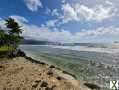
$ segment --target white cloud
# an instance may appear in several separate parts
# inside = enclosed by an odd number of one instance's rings
[[[72,34],[68,31],[63,31],[65,30],[60,31],[57,29],[53,30],[55,31],[48,29],[50,28],[44,27],[40,27],[33,25],[28,26],[30,25],[26,25],[22,28],[24,29],[23,36],[25,36],[27,38],[37,40],[44,40],[48,41],[61,42],[67,42],[71,41],[72,37],[71,39]]]
[[[113,27],[102,28],[98,28],[95,30],[86,30],[81,32],[77,32],[74,34],[73,35],[70,31],[66,30],[61,30],[59,31],[56,27],[55,30],[52,30],[47,27],[39,27],[35,25],[25,25],[24,28],[25,32],[24,30],[23,35],[24,36],[28,38],[31,38],[37,40],[44,40],[58,42],[108,42],[114,39],[114,40],[118,40],[118,38],[117,38],[119,35],[119,28]],[[107,39],[108,37],[109,39],[109,40]]]
[[[67,23],[69,21],[79,21],[83,20],[88,21],[94,21],[98,22],[112,17],[116,15],[116,11],[117,9],[113,6],[111,2],[108,1],[108,3],[106,0],[105,5],[103,5],[99,4],[94,6],[95,7],[91,7],[89,8],[88,6],[81,4],[77,4],[79,3],[72,5],[68,3],[63,4],[62,7],[63,13],[64,13],[62,17],[63,19],[64,24],[65,22]]]
[[[46,26],[50,28],[51,27],[56,27],[56,23],[58,22],[58,19],[53,19],[55,20],[50,20],[46,22]]]
[[[119,27],[101,27],[94,30],[83,30],[79,32],[77,32],[73,34],[70,31],[66,30],[61,30],[63,29],[59,30],[59,29],[54,27],[53,29],[50,29],[50,26],[54,26],[54,24],[46,24],[48,25],[39,26],[31,24],[30,25],[25,22],[28,22],[28,20],[23,17],[19,16],[15,16],[13,14],[12,18],[14,16],[14,19],[18,21],[18,23],[22,25],[22,29],[24,30],[22,34],[22,36],[23,36],[28,39],[41,40],[53,41],[58,42],[98,42],[96,41],[101,42],[106,42],[115,40],[115,41],[117,40],[118,42],[119,38],[117,38],[119,35]],[[0,26],[4,26],[4,22],[5,23],[2,19],[0,22]],[[52,23],[52,21],[48,21],[50,22]]]
[[[77,20],[78,18],[77,17],[77,13],[73,7],[71,7],[71,5],[67,3],[68,4],[64,4],[62,7],[62,8],[64,15],[62,16],[64,24],[65,23],[67,23],[69,21],[73,20]]]
[[[21,16],[13,15],[11,16],[10,17],[14,19],[18,22],[26,22],[27,24],[28,20],[27,19]]]
[[[111,35],[109,36],[114,35],[119,35],[119,28],[111,27],[103,28],[105,27],[99,27],[101,28],[97,28],[96,30],[84,30],[80,32],[77,32],[76,34],[77,36],[86,37],[97,37],[107,35]]]
[[[62,42],[98,42],[96,41],[100,42],[104,42],[108,41],[106,42],[113,40],[119,40],[117,37],[119,36],[119,28],[117,27],[102,27],[92,30],[93,29],[89,30],[84,30],[77,32],[73,34],[70,31],[66,30],[61,30],[63,29],[59,30],[59,29],[55,27],[55,25],[57,21],[58,20],[50,20],[52,21],[48,21],[47,24],[40,27],[41,26],[31,25],[30,25],[23,23],[23,27],[24,31],[22,35],[27,38],[38,40],[45,40],[49,41]],[[49,27],[53,27],[52,29]],[[109,40],[107,39],[108,37],[109,39]]]
[[[62,0],[62,3],[66,3],[66,0]]]
[[[113,7],[105,7],[101,5],[99,5],[93,8],[92,9],[87,7],[83,5],[82,5],[79,7],[77,5],[77,9],[79,8],[79,10],[77,12],[78,15],[79,13],[79,16],[87,20],[88,21],[101,21],[105,19],[107,19],[115,15],[116,14],[112,11],[114,10]]]
[[[113,5],[113,3],[109,1],[105,1],[105,3],[109,5]]]
[[[85,42],[104,42],[102,43],[110,42],[119,41],[119,37],[118,39],[119,33],[119,27],[113,27],[109,26],[111,27],[104,27],[106,28],[102,27],[98,28],[95,30],[85,30],[81,32],[77,32],[76,35],[78,39],[79,37],[80,41]]]
[[[83,30],[79,32],[77,32],[73,34],[69,31],[67,30],[60,30],[57,28],[51,29],[47,26],[46,25],[44,26],[43,26],[39,27],[41,26],[32,25],[24,24],[23,27],[24,30],[22,35],[27,38],[37,40],[44,40],[58,42],[108,42],[112,40],[116,40],[118,41],[119,39],[117,38],[119,35],[119,28],[117,27],[105,27],[107,28],[101,27],[94,30]],[[107,39],[108,37],[109,39],[109,40]]]
[[[51,12],[52,11],[48,8],[46,8],[45,14],[50,14]]]
[[[66,0],[62,0],[62,6],[63,16],[59,9],[54,9],[52,12],[48,7],[46,11],[47,14],[51,14],[53,16],[57,16],[57,19],[47,21],[46,23],[41,26],[39,26],[31,24],[30,25],[26,22],[29,22],[23,17],[13,15],[12,17],[22,25],[24,30],[22,35],[26,38],[28,38],[38,40],[44,40],[62,42],[98,42],[96,41],[102,42],[114,40],[119,40],[119,38],[117,38],[119,35],[119,28],[117,27],[100,27],[94,30],[83,30],[72,34],[69,30],[59,30],[56,26],[64,23],[68,23],[70,21],[77,21],[96,22],[100,22],[104,20],[109,19],[116,15],[116,11],[118,8],[114,5],[113,1],[115,0],[105,0],[107,1],[101,0],[91,0],[92,1],[87,0],[90,5],[88,5],[88,3],[67,3]],[[40,0],[25,0],[27,3],[28,8],[32,11],[37,11],[39,7],[42,7]],[[85,2],[86,0],[79,0]],[[93,4],[90,4],[90,3],[94,3]],[[93,2],[94,1],[95,1],[95,3]],[[61,21],[63,22],[60,22]]]
[[[1,19],[0,22],[0,28],[2,29],[6,29],[5,22],[5,21]]]
[[[59,16],[60,15],[58,11],[58,9],[53,9],[52,14],[52,16]]]
[[[29,10],[33,11],[37,11],[39,7],[42,7],[42,4],[40,0],[24,0],[26,5],[27,6]]]

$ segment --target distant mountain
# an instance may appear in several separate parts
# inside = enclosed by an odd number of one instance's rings
[[[21,44],[25,44],[36,45],[62,45],[60,43],[56,42],[44,41],[33,40],[29,39],[30,40],[26,39],[23,39],[25,40],[22,40]]]
[[[63,43],[55,42],[45,41],[41,41],[29,39],[26,39],[22,40],[21,44],[25,44],[34,45],[53,45],[66,46],[83,46],[92,47],[96,47],[107,48],[107,44],[95,43]]]

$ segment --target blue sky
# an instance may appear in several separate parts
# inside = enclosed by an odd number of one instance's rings
[[[0,7],[0,26],[5,28],[3,19],[10,17],[14,18],[22,27],[24,30],[22,35],[27,39],[42,40],[52,41],[63,42],[110,42],[119,41],[119,5],[118,7],[119,0],[70,0],[1,0]]]

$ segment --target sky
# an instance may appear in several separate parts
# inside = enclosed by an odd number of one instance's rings
[[[10,17],[16,20],[22,28],[24,30],[22,34],[26,40],[27,39],[37,40],[44,41],[49,41],[60,42],[65,43],[63,42],[72,43],[99,43],[108,43],[112,42],[117,41],[119,42],[119,4],[118,6],[119,0],[1,0],[0,7],[0,26],[1,28],[5,28],[5,24],[4,19]]]

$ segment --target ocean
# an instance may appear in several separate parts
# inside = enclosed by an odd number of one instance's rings
[[[55,66],[59,68],[63,71],[63,70],[68,72],[74,75],[75,75],[76,79],[81,80],[82,80],[93,83],[98,84],[99,84],[103,87],[109,87],[109,82],[110,80],[119,79],[119,68],[118,70],[119,62],[119,50],[118,45],[107,45],[107,47],[103,45],[103,47],[100,45],[89,46],[65,46],[47,45],[21,45],[20,48],[29,56],[37,60],[43,61],[49,64],[55,65]]]

